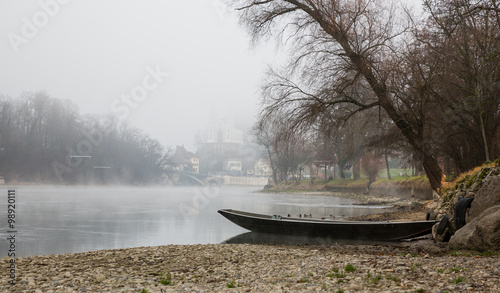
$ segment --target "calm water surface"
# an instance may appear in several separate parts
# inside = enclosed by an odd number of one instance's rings
[[[220,243],[248,231],[233,224],[217,213],[219,209],[228,208],[268,214],[312,214],[316,216],[355,216],[378,212],[380,207],[355,206],[350,200],[324,195],[266,194],[258,192],[259,187],[143,187],[16,187],[16,257],[88,251],[92,250],[175,244],[197,244]],[[7,256],[8,245],[6,233],[9,229],[7,223],[7,188],[0,189],[3,199],[0,203],[0,220],[3,236],[0,241],[1,257]]]

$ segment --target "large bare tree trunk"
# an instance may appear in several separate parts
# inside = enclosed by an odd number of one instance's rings
[[[444,177],[444,174],[436,160],[432,157],[425,154],[424,153],[423,162],[423,167],[428,179],[432,189],[439,193],[441,188],[441,183]]]
[[[424,150],[423,141],[414,133],[412,128],[400,114],[396,111],[394,107],[391,103],[385,102],[387,99],[381,91],[380,95],[382,95],[383,107],[410,144],[416,151],[422,155],[423,159],[422,165],[428,178],[430,184],[432,189],[439,193],[441,186],[441,182],[443,178],[444,174],[439,165],[437,161],[434,157]]]
[[[360,160],[357,160],[355,164],[353,166],[353,179],[355,180],[359,180],[361,177],[361,167]]]

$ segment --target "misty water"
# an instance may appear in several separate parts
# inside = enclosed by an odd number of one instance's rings
[[[248,231],[235,225],[216,212],[220,209],[228,208],[268,214],[312,214],[316,216],[355,216],[378,212],[383,207],[359,206],[347,199],[326,195],[270,194],[258,192],[259,187],[20,187],[16,187],[16,256],[44,255],[107,249],[175,244],[198,244],[221,243],[238,235],[243,235]],[[1,203],[0,220],[4,237],[0,241],[3,256],[7,255],[8,243],[5,231],[9,231],[7,223],[7,188],[1,190],[4,199]]]

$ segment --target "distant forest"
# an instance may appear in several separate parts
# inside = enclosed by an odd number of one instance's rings
[[[69,100],[63,100],[50,97],[46,92],[26,92],[16,99],[0,95],[0,176],[4,177],[6,182],[21,182],[67,184],[152,184],[161,182],[166,168],[166,159],[169,153],[157,140],[152,138],[142,130],[132,127],[112,116],[92,115],[81,115],[77,106]]]

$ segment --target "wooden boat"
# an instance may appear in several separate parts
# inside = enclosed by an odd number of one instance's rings
[[[391,222],[351,221],[311,219],[285,217],[278,215],[267,215],[234,210],[230,209],[224,209],[217,211],[222,215],[229,220],[243,228],[254,232],[276,234],[298,235],[312,237],[327,237],[339,239],[349,239],[391,241],[413,238],[431,233],[432,226],[438,221]]]

